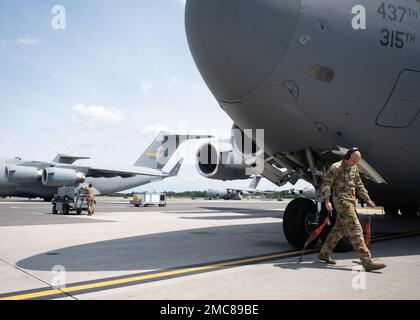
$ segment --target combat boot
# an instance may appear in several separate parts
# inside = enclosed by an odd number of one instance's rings
[[[370,271],[379,270],[384,268],[387,266],[383,263],[379,262],[375,262],[371,260],[369,260],[363,263],[362,264],[365,270],[365,271],[369,272]]]
[[[318,257],[318,259],[326,263],[327,264],[335,265],[336,263],[336,261],[331,258],[330,255],[326,254],[320,253]]]

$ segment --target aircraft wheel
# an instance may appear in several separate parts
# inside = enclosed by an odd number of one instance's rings
[[[399,208],[395,206],[385,206],[384,209],[386,215],[395,216],[399,216]]]
[[[315,226],[317,208],[316,203],[311,200],[304,198],[299,198],[290,202],[286,208],[283,217],[283,231],[288,242],[292,245],[298,248],[303,248],[304,245],[311,232],[315,229],[316,225]],[[315,239],[308,247],[309,248],[313,247],[319,239]]]
[[[320,235],[320,238],[323,244],[325,242],[329,233],[335,225],[336,219],[337,214],[335,210],[334,210],[330,216],[330,225],[327,224],[324,228]],[[334,252],[348,252],[353,250],[353,247],[347,236],[343,236],[343,237],[337,244],[334,250]],[[325,220],[326,214],[327,216],[327,211],[325,207],[325,204],[323,202],[322,206],[319,220],[319,224],[322,224]]]
[[[66,203],[63,207],[63,214],[65,215],[69,215],[70,211],[70,209],[68,205]]]

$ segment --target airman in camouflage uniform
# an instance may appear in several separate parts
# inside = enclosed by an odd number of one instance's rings
[[[94,192],[92,184],[89,184],[89,186],[85,188],[84,189],[86,196],[86,197],[88,204],[88,216],[93,215],[94,209]]]
[[[356,213],[357,195],[366,202],[369,206],[374,207],[375,205],[371,200],[368,193],[362,181],[356,164],[361,160],[361,154],[357,147],[349,150],[344,160],[334,163],[330,168],[323,182],[321,189],[327,210],[331,211],[333,210],[330,198],[332,192],[334,205],[337,213],[336,223],[331,231],[322,247],[319,257],[319,259],[329,264],[336,264],[336,261],[332,260],[330,255],[340,239],[346,234],[355,251],[359,253],[362,264],[367,271],[381,269],[387,267],[382,263],[378,263],[372,261],[370,252],[365,243],[363,235],[363,230],[361,226]]]

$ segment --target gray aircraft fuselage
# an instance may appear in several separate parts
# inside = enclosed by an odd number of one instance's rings
[[[44,186],[40,180],[34,183],[26,184],[16,184],[7,182],[4,174],[6,165],[7,165],[5,160],[0,160],[0,197],[7,197],[11,196],[16,197],[23,197],[32,198],[39,197],[48,199],[52,197],[54,193],[57,193],[57,187],[52,187]],[[162,180],[154,176],[139,175],[134,177],[124,178],[120,177],[108,178],[94,178],[90,177],[86,178],[85,184],[91,183],[96,190],[97,195],[108,195],[140,186],[156,181]],[[160,171],[159,170],[155,170],[157,175]]]
[[[186,32],[193,57],[206,83],[223,109],[241,129],[265,129],[265,150],[268,155],[310,149],[319,154],[337,146],[360,147],[366,160],[382,175],[388,184],[366,183],[372,197],[379,204],[420,205],[420,120],[418,116],[420,109],[420,1],[414,0],[188,0],[186,7]],[[358,11],[351,12],[361,4],[366,10],[366,29],[354,29],[352,25]]]
[[[204,193],[204,197],[210,199],[214,199],[235,200],[240,200],[242,199],[242,195],[246,195],[249,194],[243,191],[226,189],[222,190],[209,189]]]

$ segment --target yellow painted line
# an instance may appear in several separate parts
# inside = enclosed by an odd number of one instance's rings
[[[267,260],[273,260],[278,258],[291,257],[301,254],[300,249],[295,251],[287,252],[251,258],[236,260],[232,261],[187,268],[176,270],[172,270],[150,274],[105,281],[101,281],[84,285],[70,286],[66,288],[60,289],[43,290],[31,293],[17,295],[0,298],[0,300],[20,300],[40,298],[51,296],[60,295],[67,293],[103,288],[116,285],[127,284],[146,280],[164,278],[170,276],[193,273],[195,272],[204,271],[225,267],[242,265],[253,262],[257,262]],[[380,237],[372,239],[372,242],[376,242],[410,236],[416,235],[420,235],[420,231],[414,231],[412,232],[404,233],[393,235]],[[319,252],[320,248],[311,249],[305,250],[305,254],[309,254]]]
[[[378,242],[387,240],[396,239],[403,237],[407,237],[416,235],[420,235],[420,231],[414,231],[412,232],[402,233],[394,235],[386,236],[375,238],[372,239],[372,242]]]
[[[270,255],[253,258],[244,259],[207,265],[176,270],[171,270],[164,272],[112,280],[76,286],[72,286],[58,290],[58,289],[45,290],[36,292],[12,296],[1,298],[0,300],[21,300],[39,298],[73,292],[94,289],[111,286],[124,284],[146,280],[162,278],[175,275],[185,274],[231,266],[232,266],[267,260],[297,255],[301,253],[299,249],[298,251],[289,252]],[[319,251],[319,249],[310,249],[305,251],[306,254]]]

